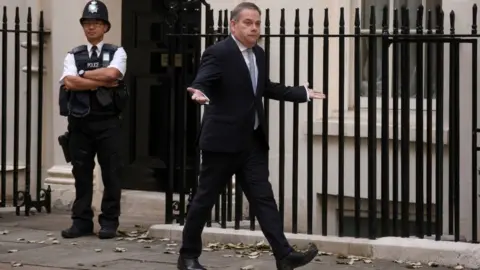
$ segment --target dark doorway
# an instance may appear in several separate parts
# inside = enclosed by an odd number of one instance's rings
[[[126,78],[131,94],[130,105],[124,115],[124,155],[127,161],[122,180],[124,189],[155,191],[165,191],[168,185],[169,167],[173,166],[175,172],[174,176],[174,183],[179,182],[175,180],[178,175],[179,154],[178,143],[175,143],[173,161],[169,160],[171,148],[169,146],[171,136],[178,136],[179,127],[175,128],[175,132],[171,133],[170,125],[172,120],[176,123],[175,118],[171,118],[173,109],[174,117],[183,117],[183,105],[187,105],[187,132],[186,143],[187,163],[187,183],[192,183],[196,177],[195,170],[196,157],[195,140],[198,130],[197,126],[198,109],[193,102],[184,102],[181,91],[186,91],[177,87],[172,92],[170,75],[167,70],[169,46],[167,33],[169,28],[167,21],[170,17],[165,1],[153,0],[124,0],[122,6],[122,44],[128,54],[128,69]],[[191,23],[201,26],[200,3],[197,8],[189,8],[187,17]],[[180,79],[182,68],[189,70],[187,76],[193,77],[194,60],[189,63],[193,67],[178,67],[175,73],[176,81]],[[170,99],[173,93],[175,104],[171,104]],[[178,184],[175,184],[175,192],[178,192]]]

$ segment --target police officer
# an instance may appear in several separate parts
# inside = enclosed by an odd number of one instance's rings
[[[122,166],[122,161],[119,154],[119,148],[121,144],[120,132],[121,122],[121,112],[129,95],[122,81],[126,71],[127,56],[124,48],[102,42],[105,34],[110,30],[111,25],[108,19],[108,11],[106,5],[98,0],[92,0],[86,4],[80,22],[88,42],[71,50],[67,55],[64,61],[64,70],[60,82],[60,89],[59,102],[61,115],[68,117],[68,149],[73,168],[72,172],[75,178],[76,197],[72,209],[73,226],[61,232],[64,238],[74,238],[93,234],[93,215],[92,207],[94,158],[96,154],[101,168],[104,191],[101,206],[101,213],[98,218],[101,227],[98,233],[99,238],[106,239],[115,237],[119,224],[121,189],[120,182],[120,170]]]

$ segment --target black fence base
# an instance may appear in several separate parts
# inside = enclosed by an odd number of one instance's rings
[[[47,189],[41,189],[39,198],[35,201],[32,200],[31,194],[24,191],[17,191],[17,198],[16,215],[19,216],[21,212],[22,206],[24,209],[25,216],[29,216],[32,208],[35,208],[39,213],[42,212],[42,208],[45,207],[47,213],[51,213],[51,188],[49,185]]]

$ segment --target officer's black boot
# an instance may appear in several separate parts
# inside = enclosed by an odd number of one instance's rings
[[[98,237],[101,239],[111,239],[115,237],[116,237],[116,228],[106,226],[102,226],[98,233]]]
[[[81,224],[77,224],[74,222],[71,227],[62,231],[61,234],[63,238],[76,238],[80,237],[93,235],[93,221],[92,223],[87,225]]]

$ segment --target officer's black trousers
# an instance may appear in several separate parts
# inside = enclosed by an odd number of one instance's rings
[[[104,187],[101,209],[102,213],[99,216],[98,220],[101,226],[117,228],[119,223],[121,191],[120,174],[123,163],[121,159],[119,151],[121,143],[121,120],[116,116],[100,117],[88,117],[80,118],[68,117],[68,129],[70,136],[69,143],[69,147],[72,159],[73,170],[72,171],[75,178],[76,197],[72,209],[72,217],[74,224],[81,227],[88,226],[92,226],[93,213],[92,209],[93,185],[94,158],[96,154],[100,165]]]

